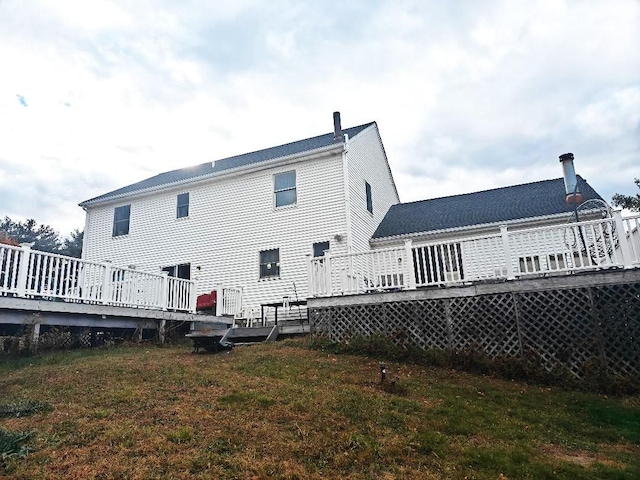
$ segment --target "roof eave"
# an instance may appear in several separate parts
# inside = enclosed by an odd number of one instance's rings
[[[322,147],[294,154],[284,156],[260,162],[198,176],[178,181],[147,188],[124,193],[96,200],[90,200],[84,201],[78,204],[82,208],[92,207],[117,203],[125,199],[133,198],[164,190],[170,190],[180,186],[200,183],[211,179],[248,173],[261,170],[272,167],[280,163],[285,164],[313,159],[334,152],[332,151],[340,152],[345,148],[345,144],[341,142]]]
[[[377,238],[373,238],[369,241],[371,245],[383,245],[389,243],[421,237],[430,236],[430,237],[452,233],[465,232],[476,230],[487,230],[497,228],[495,227],[523,224],[538,223],[563,218],[568,218],[569,212],[560,213],[536,217],[529,217],[504,221],[483,224],[479,224],[428,231],[414,232],[407,234],[403,234]]]

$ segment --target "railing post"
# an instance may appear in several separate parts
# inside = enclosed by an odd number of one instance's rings
[[[111,264],[110,262],[106,262],[102,264],[104,267],[104,271],[102,280],[101,297],[102,304],[106,304],[110,303],[110,290],[112,271]]]
[[[315,283],[315,279],[313,274],[312,263],[312,254],[306,254],[307,275],[307,279],[309,296],[315,296],[316,292]]]
[[[613,211],[613,217],[615,224],[615,228],[618,233],[618,238],[620,247],[620,251],[624,268],[633,268],[633,257],[631,247],[627,238],[621,211]]]
[[[332,283],[331,260],[331,256],[330,252],[325,252],[324,258],[323,260],[324,264],[325,288],[325,296],[332,296]]]
[[[192,313],[196,313],[197,295],[197,280],[194,280],[190,285],[191,290],[190,291],[190,299],[189,312]]]
[[[515,279],[515,274],[514,274],[510,248],[507,226],[502,226],[500,227],[503,246],[503,253],[505,261],[506,267],[506,274],[507,280],[511,280]]]
[[[160,302],[160,306],[163,311],[165,311],[168,309],[169,297],[169,273],[163,270],[162,275],[161,283]]]
[[[216,286],[216,311],[215,315],[218,316],[222,316],[224,313],[223,306],[224,308],[224,289],[221,285],[217,285],[219,286]]]
[[[404,242],[406,260],[405,258],[405,267],[404,271],[406,288],[413,290],[416,289],[414,266],[412,248],[412,241],[413,240],[409,239]]]
[[[20,259],[18,275],[17,279],[18,281],[16,286],[17,294],[20,298],[26,296],[27,285],[28,279],[28,273],[30,261],[32,243],[21,243],[20,246],[22,250],[22,255]]]
[[[243,307],[243,287],[236,287],[237,296],[236,297],[236,301],[234,307],[234,316],[238,314],[242,311]]]

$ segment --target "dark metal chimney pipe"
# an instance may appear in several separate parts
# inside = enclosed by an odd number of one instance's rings
[[[334,141],[341,141],[343,140],[343,136],[341,127],[341,123],[340,112],[337,111],[333,113],[334,129]]]

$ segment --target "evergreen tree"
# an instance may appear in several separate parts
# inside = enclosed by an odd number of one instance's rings
[[[76,228],[72,233],[69,238],[61,239],[57,231],[48,225],[40,225],[33,219],[28,219],[24,221],[15,221],[6,215],[3,220],[0,220],[0,230],[5,236],[14,240],[18,243],[33,243],[33,249],[52,253],[57,253],[80,258],[82,252],[83,232]]]

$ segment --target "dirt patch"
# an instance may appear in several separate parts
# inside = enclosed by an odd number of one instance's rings
[[[546,445],[541,448],[541,452],[546,455],[558,460],[587,467],[591,466],[595,462],[612,467],[623,468],[624,465],[608,458],[602,454],[598,454],[579,450],[568,450],[556,445]]]

